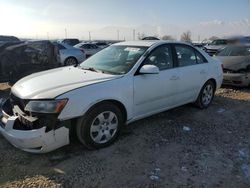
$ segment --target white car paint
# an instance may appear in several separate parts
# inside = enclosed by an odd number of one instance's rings
[[[25,99],[33,99],[54,98],[59,95],[73,89],[104,81],[119,77],[122,77],[119,75],[111,75],[93,72],[81,69],[77,67],[71,66],[63,67],[49,70],[37,73],[32,74],[20,80],[13,86],[11,90],[13,94],[20,98]],[[57,79],[51,79],[55,77]]]
[[[76,67],[70,67],[55,69],[31,75],[18,81],[12,88],[10,92],[23,99],[63,99],[67,98],[68,102],[61,112],[58,117],[59,121],[69,120],[73,118],[83,116],[93,105],[105,100],[113,100],[122,104],[126,110],[127,114],[126,124],[147,116],[178,106],[195,101],[197,98],[202,87],[207,80],[212,79],[216,81],[217,88],[221,87],[222,79],[222,71],[220,63],[201,50],[197,49],[208,61],[208,63],[183,67],[177,67],[161,71],[157,74],[152,74],[134,75],[147,55],[142,56],[128,73],[121,75],[111,75],[98,72],[94,72],[87,70],[82,70]],[[146,54],[162,44],[175,43],[177,42],[151,41],[135,41],[133,42],[124,42],[113,45],[145,46],[149,47]],[[21,149],[28,151],[26,146],[32,146],[31,140],[22,145],[22,141],[17,146],[15,140],[19,134],[12,132],[10,138],[9,133],[6,129],[1,128],[0,131],[10,142]],[[43,151],[50,151],[68,143],[68,135],[57,140],[58,145],[43,145]],[[40,130],[28,131],[30,136],[39,140],[37,131],[40,133]],[[50,136],[50,132],[42,136],[42,142]],[[60,134],[67,135],[67,127]],[[146,72],[151,67],[144,67]],[[41,152],[39,151],[28,150],[31,152]],[[7,118],[7,122],[10,120]]]

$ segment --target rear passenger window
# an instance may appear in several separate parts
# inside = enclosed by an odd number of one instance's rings
[[[196,56],[194,50],[190,47],[182,45],[179,45],[175,46],[175,47],[177,55],[178,62],[180,67],[192,65],[195,65],[196,63]]]
[[[148,64],[157,66],[159,69],[160,70],[168,69],[173,68],[173,60],[170,46],[166,45],[156,48],[147,58],[144,64]]]
[[[196,52],[195,55],[196,53],[197,64],[206,63],[207,63],[207,62],[206,58],[197,51],[194,52]]]
[[[175,47],[177,55],[177,59],[179,64],[179,67],[187,66],[192,65],[204,63],[208,62],[207,61],[200,53],[191,47],[183,45],[176,45]]]

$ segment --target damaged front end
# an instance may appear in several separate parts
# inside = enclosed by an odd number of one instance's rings
[[[250,70],[246,69],[236,70],[238,71],[229,69],[224,69],[223,72],[223,85],[239,86],[242,87],[249,86],[250,84]]]
[[[0,117],[0,131],[5,138],[14,146],[28,152],[37,153],[45,153],[56,149],[65,145],[69,144],[69,133],[70,121],[62,121],[58,120],[59,108],[63,107],[58,105],[56,100],[53,100],[53,102],[49,103],[50,105],[48,109],[53,110],[54,108],[55,114],[51,111],[45,112],[41,105],[33,107],[30,105],[34,105],[31,100],[24,100],[19,98],[12,94],[11,94],[9,99],[4,102],[2,106],[2,113]],[[42,100],[41,104],[47,104]],[[29,110],[26,106],[30,106]]]

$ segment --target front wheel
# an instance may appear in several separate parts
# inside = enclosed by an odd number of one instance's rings
[[[76,132],[77,130],[77,136],[81,143],[85,145],[87,148],[92,149],[96,149],[105,147],[113,143],[118,136],[120,132],[120,131],[123,121],[121,110],[116,106],[111,103],[107,102],[108,103],[104,103],[97,105],[89,110],[84,117],[83,117],[78,120],[77,125]]]
[[[211,103],[214,97],[215,90],[215,86],[214,82],[213,82],[210,80],[206,82],[202,88],[197,99],[195,103],[199,108],[203,109],[208,107]]]

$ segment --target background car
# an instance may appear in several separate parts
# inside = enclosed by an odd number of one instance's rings
[[[59,51],[59,60],[63,66],[74,65],[76,65],[82,62],[86,59],[86,53],[78,48],[73,47],[64,43],[60,43],[56,42],[57,43],[53,43],[58,47]]]
[[[231,45],[227,47],[226,47],[220,52],[215,56],[215,57],[223,63],[223,83],[224,85],[243,86],[249,86],[250,84],[250,45]]]
[[[0,82],[7,82],[14,83],[21,78],[30,74],[37,72],[54,68],[62,66],[75,65],[82,62],[86,59],[85,53],[78,49],[63,43],[52,42],[47,40],[39,40],[37,41],[15,42],[7,42],[1,45],[0,46]]]
[[[61,66],[61,64],[59,61],[59,53],[57,48],[54,44],[49,41],[45,40],[39,41],[30,41],[22,43],[6,43],[10,46],[5,46],[5,47],[0,54],[0,82],[9,82],[14,83],[19,79],[29,74]]]
[[[91,43],[94,44],[98,46],[99,48],[103,49],[109,46],[109,44],[107,42],[95,41]]]
[[[16,38],[18,37],[12,36],[0,35],[0,44],[6,42],[20,42],[20,39]]]
[[[204,46],[203,50],[209,54],[211,56],[212,56],[218,52],[218,51],[222,49],[228,45],[228,40],[226,39],[218,39],[214,40],[210,43]]]
[[[142,40],[161,40],[159,38],[152,36],[148,36],[141,39]]]
[[[73,39],[66,38],[68,39],[64,39],[58,40],[59,43],[63,43],[68,45],[73,46],[79,43],[80,43],[79,39],[71,38]]]
[[[73,47],[80,49],[86,54],[86,58],[87,58],[93,55],[103,49],[99,47],[95,44],[89,43],[80,43],[76,45]]]

